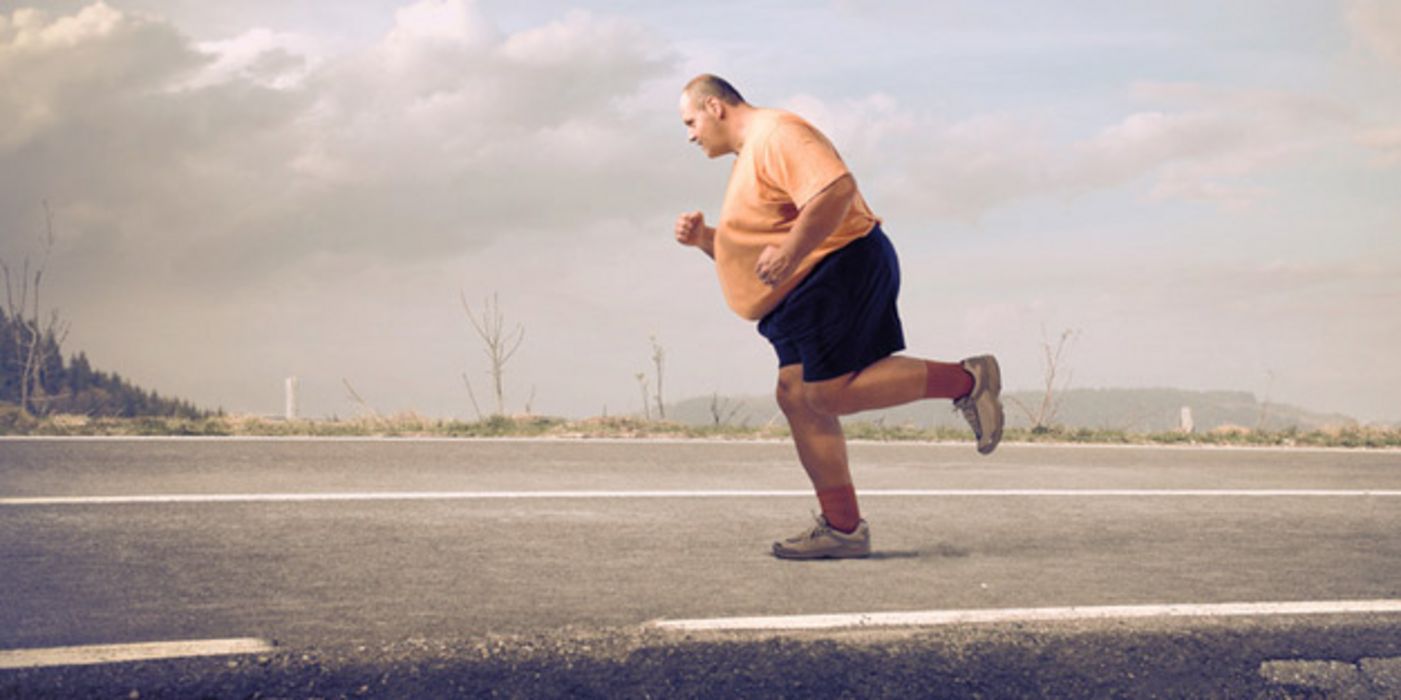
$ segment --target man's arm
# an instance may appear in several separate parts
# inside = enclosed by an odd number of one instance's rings
[[[768,246],[761,254],[755,272],[763,282],[771,286],[777,286],[790,277],[800,262],[834,232],[844,219],[857,193],[854,180],[849,173],[838,178],[812,198],[800,211],[792,229],[780,246]]]

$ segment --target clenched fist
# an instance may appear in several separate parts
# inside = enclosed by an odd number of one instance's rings
[[[675,227],[675,236],[677,241],[683,245],[692,246],[699,246],[705,229],[703,212],[698,211],[684,212],[678,216]]]
[[[711,257],[715,256],[714,246],[715,236],[715,229],[706,225],[701,211],[693,211],[680,214],[677,219],[675,230],[675,238],[680,244],[697,248]]]

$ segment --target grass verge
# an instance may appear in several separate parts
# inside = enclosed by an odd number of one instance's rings
[[[773,424],[764,427],[698,426],[628,417],[592,418],[577,420],[538,416],[494,416],[473,422],[427,418],[413,413],[384,417],[365,417],[343,420],[289,420],[252,416],[213,416],[202,418],[145,417],[131,418],[90,417],[77,415],[25,416],[15,409],[0,407],[0,435],[77,436],[219,436],[412,437],[474,438],[495,437],[554,438],[788,439],[787,425]],[[1005,442],[1079,444],[1264,446],[1281,447],[1401,448],[1401,428],[1350,427],[1309,431],[1296,430],[1266,431],[1235,429],[1198,433],[1132,433],[1116,430],[1055,428],[1038,430],[1011,428],[1004,433]],[[847,421],[843,424],[849,439],[878,441],[969,442],[973,439],[969,430]]]

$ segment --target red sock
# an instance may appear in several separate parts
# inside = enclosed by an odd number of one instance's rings
[[[955,364],[932,361],[926,361],[927,374],[926,379],[925,398],[939,398],[956,399],[966,396],[973,390],[974,382],[972,375],[963,368],[961,364]]]
[[[855,531],[860,521],[860,516],[854,485],[848,484],[843,486],[825,488],[817,490],[817,496],[821,506],[822,512],[827,521],[834,529],[848,534]]]

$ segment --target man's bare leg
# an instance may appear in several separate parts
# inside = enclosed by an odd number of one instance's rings
[[[815,413],[836,416],[901,405],[920,399],[941,398],[952,399],[954,407],[960,410],[975,434],[978,452],[987,456],[994,451],[1001,440],[1004,418],[1000,397],[1001,387],[1000,369],[994,355],[969,357],[957,364],[890,355],[860,371],[825,381],[806,383],[803,388],[808,405]]]
[[[863,557],[870,554],[870,530],[861,518],[849,467],[845,437],[838,417],[819,413],[808,406],[805,397],[801,365],[781,367],[777,396],[788,420],[800,460],[814,487],[823,515],[820,525],[793,538],[774,543],[773,552],[778,558],[793,559]]]
[[[932,397],[926,392],[931,372],[951,373],[956,378],[968,374],[957,364],[934,362],[903,356],[889,356],[872,364],[863,370],[829,380],[807,384],[805,390],[810,407],[821,413],[834,416],[847,415],[862,411],[893,407]],[[972,376],[967,375],[967,391],[972,389]],[[942,397],[954,400],[958,395]]]
[[[812,409],[805,398],[801,365],[791,365],[780,368],[777,395],[778,402],[788,421],[800,460],[816,490],[848,486],[852,484],[845,439],[840,420],[834,415],[825,415]]]

